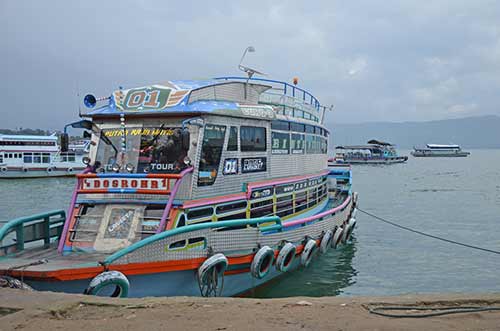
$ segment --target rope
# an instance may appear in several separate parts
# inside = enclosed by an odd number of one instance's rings
[[[413,306],[386,306],[384,307],[379,307],[369,308],[370,313],[386,317],[399,318],[422,318],[439,316],[453,314],[464,313],[468,313],[490,311],[500,311],[500,307],[484,307],[476,306],[448,307],[435,307]],[[432,311],[431,313],[427,313],[413,314],[409,313],[405,314],[395,314],[379,312],[383,310],[393,310],[400,311],[404,310],[407,311],[411,310],[422,311]]]
[[[368,212],[363,210],[358,207],[355,208],[359,211],[375,219],[391,225],[399,228],[405,230],[428,237],[446,242],[457,245],[486,252],[492,253],[500,255],[500,251],[485,248],[464,243],[452,240],[437,236],[426,233],[403,226]]]

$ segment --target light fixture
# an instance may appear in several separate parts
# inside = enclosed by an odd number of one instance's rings
[[[114,163],[112,166],[112,170],[115,172],[118,172],[120,169],[120,165],[118,163]]]

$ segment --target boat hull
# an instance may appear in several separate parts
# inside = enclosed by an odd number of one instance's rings
[[[337,159],[337,163],[342,164],[386,164],[403,163],[407,161],[408,157],[404,156],[406,157],[386,158],[378,158],[356,159],[347,159],[343,161],[338,161]]]
[[[422,152],[417,152],[413,151],[415,152],[411,152],[411,155],[415,157],[466,157],[470,155],[470,152],[447,153],[440,153],[430,152],[426,153]]]

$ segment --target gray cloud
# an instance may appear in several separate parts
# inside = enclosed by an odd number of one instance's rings
[[[0,127],[41,127],[55,129],[76,118],[79,104],[76,92],[108,95],[120,85],[131,87],[172,79],[193,79],[238,74],[236,67],[242,52],[247,45],[254,45],[258,52],[250,54],[247,62],[268,73],[271,78],[290,81],[293,76],[300,76],[300,85],[315,94],[325,105],[335,104],[335,111],[327,118],[331,122],[426,120],[486,114],[499,114],[500,84],[500,3],[493,1],[473,1],[445,0],[428,3],[417,1],[316,1],[312,2],[290,1],[283,4],[269,1],[238,2],[234,1],[182,1],[123,1],[63,1],[1,1],[0,6],[0,34],[2,45],[0,52],[0,96],[2,100]]]

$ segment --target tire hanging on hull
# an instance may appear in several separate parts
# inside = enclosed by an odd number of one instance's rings
[[[97,296],[104,289],[110,286],[115,286],[114,291],[110,295],[110,297],[119,297],[124,298],[128,297],[129,287],[130,289],[130,284],[126,276],[122,273],[118,271],[107,271],[100,274],[93,278],[89,284],[89,287],[85,290],[84,294],[93,295]]]
[[[252,261],[250,270],[253,277],[258,279],[262,279],[268,274],[271,269],[272,264],[274,261],[274,250],[268,246],[262,246],[259,250],[255,255]]]
[[[296,253],[296,248],[294,244],[290,243],[286,243],[280,251],[276,260],[276,269],[281,272],[285,272],[289,270],[295,257]]]
[[[198,282],[201,296],[206,297],[214,297],[218,296],[222,293],[224,282],[224,273],[228,265],[228,259],[222,253],[218,253],[205,260],[203,264],[198,268],[197,274]]]

